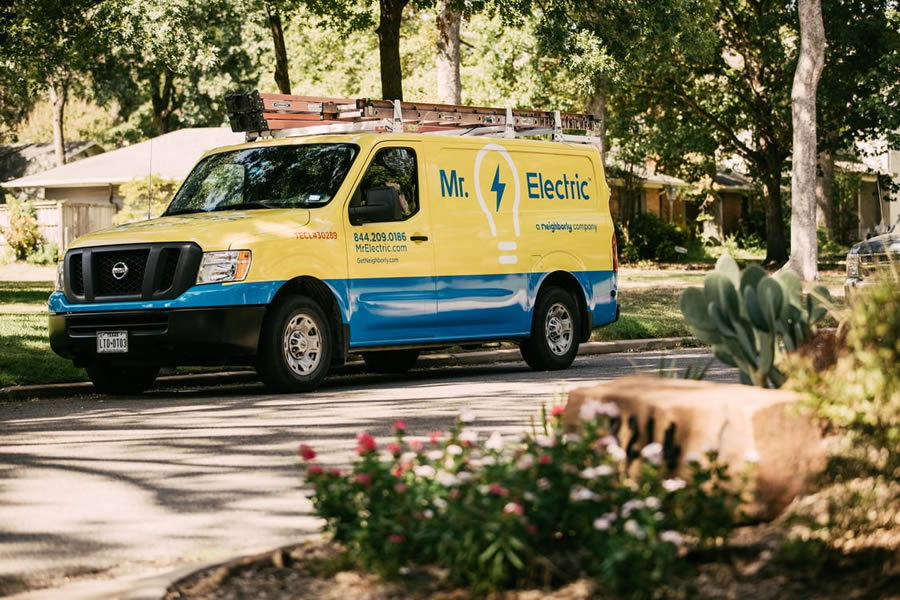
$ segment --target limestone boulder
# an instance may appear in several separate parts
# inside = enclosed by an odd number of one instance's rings
[[[663,443],[666,462],[675,473],[686,474],[687,456],[692,453],[703,454],[710,446],[718,449],[720,458],[729,464],[731,474],[743,473],[748,458],[759,460],[755,470],[752,512],[761,519],[773,519],[797,496],[807,492],[811,477],[822,472],[826,463],[826,453],[820,429],[810,418],[803,415],[797,405],[799,398],[794,392],[764,389],[751,386],[645,376],[629,376],[596,386],[576,389],[569,393],[564,422],[569,426],[577,425],[581,408],[585,402],[613,403],[619,407],[621,423],[617,436],[621,445],[634,455],[651,442]]]

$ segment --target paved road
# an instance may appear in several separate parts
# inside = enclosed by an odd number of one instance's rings
[[[0,596],[42,587],[50,590],[21,594],[21,598],[157,597],[175,570],[296,542],[319,528],[301,484],[295,451],[300,440],[315,446],[323,463],[346,464],[351,460],[357,431],[367,430],[383,440],[395,419],[406,419],[411,436],[447,429],[464,407],[476,411],[478,429],[512,433],[521,431],[544,403],[561,400],[570,389],[640,370],[655,372],[662,366],[670,370],[710,360],[706,349],[579,357],[570,370],[551,374],[530,372],[522,363],[416,371],[402,377],[358,375],[330,379],[316,394],[289,396],[267,395],[259,385],[151,392],[140,397],[115,399],[93,396],[0,405]],[[736,381],[735,371],[716,362],[707,378]]]

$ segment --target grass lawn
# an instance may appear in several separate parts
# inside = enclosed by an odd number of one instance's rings
[[[638,287],[621,289],[619,297],[621,307],[620,317],[617,322],[593,331],[592,341],[610,341],[615,340],[691,336],[690,331],[682,315],[678,304],[683,287],[667,286],[665,287]]]
[[[86,380],[85,371],[72,366],[71,362],[56,355],[50,348],[48,339],[46,303],[54,284],[49,281],[0,281],[0,387],[12,385],[66,382]]]

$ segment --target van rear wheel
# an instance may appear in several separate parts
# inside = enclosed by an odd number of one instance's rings
[[[369,352],[362,355],[368,371],[381,374],[399,374],[407,372],[414,367],[420,352],[417,350],[395,350],[391,351]]]
[[[152,365],[137,365],[116,366],[104,361],[98,361],[87,366],[87,373],[95,388],[100,393],[112,395],[125,395],[140,394],[152,386],[159,373],[160,367]]]
[[[325,314],[314,300],[305,296],[295,296],[284,299],[272,308],[263,325],[260,335],[256,369],[266,388],[276,392],[306,392],[314,390],[326,376],[330,366],[333,340],[331,329]]]
[[[520,343],[520,351],[527,364],[534,370],[558,370],[567,368],[572,364],[578,351],[579,314],[577,310],[578,304],[569,292],[561,288],[553,287],[540,294],[536,303],[530,337]]]

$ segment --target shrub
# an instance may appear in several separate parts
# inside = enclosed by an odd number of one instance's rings
[[[8,203],[9,217],[9,226],[2,231],[14,253],[16,260],[24,260],[30,254],[37,252],[40,248],[42,242],[35,211],[31,203],[13,199]]]
[[[637,216],[629,223],[627,231],[627,241],[622,252],[624,260],[632,262],[640,260],[672,261],[677,259],[678,255],[675,251],[675,246],[684,246],[688,238],[687,231],[682,227],[669,224],[653,214],[645,213]]]
[[[43,241],[39,249],[27,255],[26,260],[29,263],[39,265],[44,265],[55,264],[59,259],[59,254],[58,245],[54,242],[45,243]]]
[[[116,214],[115,220],[118,225],[159,217],[167,207],[179,185],[177,181],[155,176],[133,180],[120,186],[120,192],[124,198],[123,208]],[[149,213],[148,212],[148,200],[150,200]]]
[[[316,511],[334,536],[363,567],[391,577],[412,562],[445,568],[449,582],[480,592],[532,583],[560,584],[588,573],[607,589],[634,597],[647,597],[674,583],[684,568],[686,545],[703,546],[713,544],[731,530],[740,496],[730,486],[730,476],[713,451],[691,462],[689,480],[663,476],[661,444],[650,444],[641,451],[641,457],[627,464],[626,453],[610,434],[611,418],[617,418],[616,405],[588,402],[582,409],[583,424],[577,433],[564,431],[561,424],[562,407],[555,407],[541,431],[509,441],[496,432],[485,440],[465,425],[472,418],[464,414],[448,434],[433,434],[427,443],[406,440],[405,422],[394,423],[396,438],[380,456],[374,438],[363,432],[357,437],[359,458],[349,473],[324,469],[314,462],[314,449],[300,445]]]

